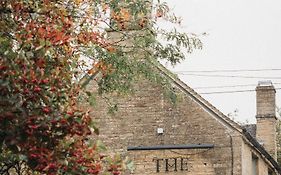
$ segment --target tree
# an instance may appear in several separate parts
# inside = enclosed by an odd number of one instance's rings
[[[85,90],[84,86],[93,78],[98,82],[99,88],[96,93],[101,94],[115,92],[122,93],[130,91],[132,83],[139,77],[144,77],[154,80],[162,77],[153,70],[158,58],[167,60],[173,64],[177,63],[185,57],[181,49],[191,53],[194,48],[201,48],[201,43],[197,36],[179,33],[175,30],[171,31],[163,30],[156,26],[157,20],[161,18],[173,23],[180,22],[174,15],[170,13],[167,5],[159,1],[152,5],[149,1],[137,0],[132,1],[104,0],[20,0],[13,1],[2,0],[0,4],[0,69],[1,80],[0,93],[1,97],[0,106],[0,174],[16,173],[20,174],[28,172],[44,174],[97,174],[104,172],[119,174],[122,169],[122,161],[118,158],[110,158],[102,154],[103,146],[99,141],[90,138],[93,133],[98,134],[98,130],[94,124],[93,118],[89,116],[87,109],[81,109],[78,104],[81,100],[91,102],[92,94]],[[109,39],[107,34],[108,30],[119,33],[119,38],[114,40]],[[142,53],[141,60],[134,55],[137,51]],[[125,39],[131,41],[130,45],[122,44]],[[156,39],[160,38],[166,40],[165,45]],[[127,32],[137,30],[142,32]]]

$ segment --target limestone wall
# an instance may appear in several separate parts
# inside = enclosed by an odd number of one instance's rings
[[[242,155],[241,153],[242,159],[242,175],[252,175],[254,170],[253,169],[253,163],[252,161],[253,157],[256,157],[257,161],[257,165],[256,169],[257,175],[268,175],[269,171],[268,165],[260,154],[252,149],[251,148],[248,144],[244,143],[242,145]]]
[[[114,115],[108,115],[105,101],[98,103],[91,115],[96,118],[101,133],[99,137],[112,150],[120,152],[125,156],[129,156],[135,162],[136,166],[135,174],[143,175],[144,174],[160,174],[164,172],[156,172],[156,165],[155,158],[166,159],[172,160],[174,158],[187,158],[188,168],[188,172],[176,171],[177,174],[207,174],[224,175],[241,174],[241,139],[237,133],[221,122],[195,101],[177,89],[184,97],[174,106],[163,94],[163,89],[146,81],[143,81],[135,87],[136,93],[131,96],[123,97],[114,97],[118,105],[118,112]],[[174,150],[156,151],[133,151],[127,152],[127,146],[143,146],[166,145],[178,145],[180,144],[214,144],[214,148],[207,150],[180,150],[179,152]],[[163,128],[164,134],[157,134],[157,128]],[[95,85],[90,85],[88,89],[95,88]],[[175,174],[175,172],[165,172],[167,174]],[[196,155],[189,155],[194,153],[196,151]]]

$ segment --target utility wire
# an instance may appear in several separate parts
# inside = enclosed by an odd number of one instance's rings
[[[201,74],[183,73],[178,73],[181,75],[197,76],[204,77],[220,77],[235,78],[240,78],[255,79],[281,79],[281,77],[264,77],[254,76],[250,76],[234,75],[219,75],[215,74],[211,75]]]
[[[281,69],[275,68],[277,69],[241,69],[225,70],[204,70],[188,71],[175,71],[175,73],[203,73],[218,72],[253,72],[268,71],[281,71]]]
[[[220,91],[206,92],[198,93],[201,94],[218,94],[229,93],[233,93],[248,92],[252,92],[256,91],[252,89],[250,90],[243,90],[229,91]],[[281,90],[281,88],[275,88],[275,90]]]
[[[195,89],[207,89],[222,88],[237,87],[244,87],[253,86],[257,86],[257,84],[241,84],[237,85],[232,85],[218,86],[205,86],[192,88]],[[271,84],[278,85],[276,84],[281,84],[281,83],[273,83]]]
[[[258,84],[247,84],[243,85],[235,85],[221,86],[207,86],[203,87],[205,86],[201,87],[196,87],[192,89],[209,89],[218,88],[222,88],[237,87],[246,87],[251,86],[255,86]]]

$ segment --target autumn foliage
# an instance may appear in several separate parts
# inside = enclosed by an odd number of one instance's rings
[[[124,166],[120,158],[111,158],[101,153],[103,146],[97,141],[91,139],[91,135],[98,131],[88,110],[79,106],[82,97],[87,93],[79,81],[84,74],[87,78],[100,72],[98,83],[100,88],[98,93],[110,92],[116,90],[129,87],[129,81],[151,63],[140,66],[131,61],[117,44],[118,42],[112,43],[106,36],[106,28],[119,31],[137,26],[144,29],[147,23],[147,5],[141,1],[134,1],[125,7],[118,5],[119,1],[107,0],[70,0],[64,1],[56,0],[1,0],[0,5],[0,93],[1,97],[0,106],[0,174],[8,174],[14,171],[21,175],[21,170],[12,170],[13,166],[23,161],[29,172],[44,174],[97,174],[104,172],[116,175],[120,174]],[[160,48],[161,44],[157,42],[151,36],[156,37],[155,33],[149,28],[150,38],[145,40],[137,40],[141,43],[145,42],[152,48],[163,51],[170,48]],[[166,52],[156,52],[148,53],[152,56],[161,56],[158,54]],[[155,17],[163,17],[163,12],[158,10]],[[176,57],[172,62],[176,62],[180,59]],[[113,22],[108,22],[111,17]],[[130,23],[133,19],[134,23]]]

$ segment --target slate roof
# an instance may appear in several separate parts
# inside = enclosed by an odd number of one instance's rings
[[[256,124],[246,124],[248,125],[243,125],[243,128],[254,138],[256,138]]]

